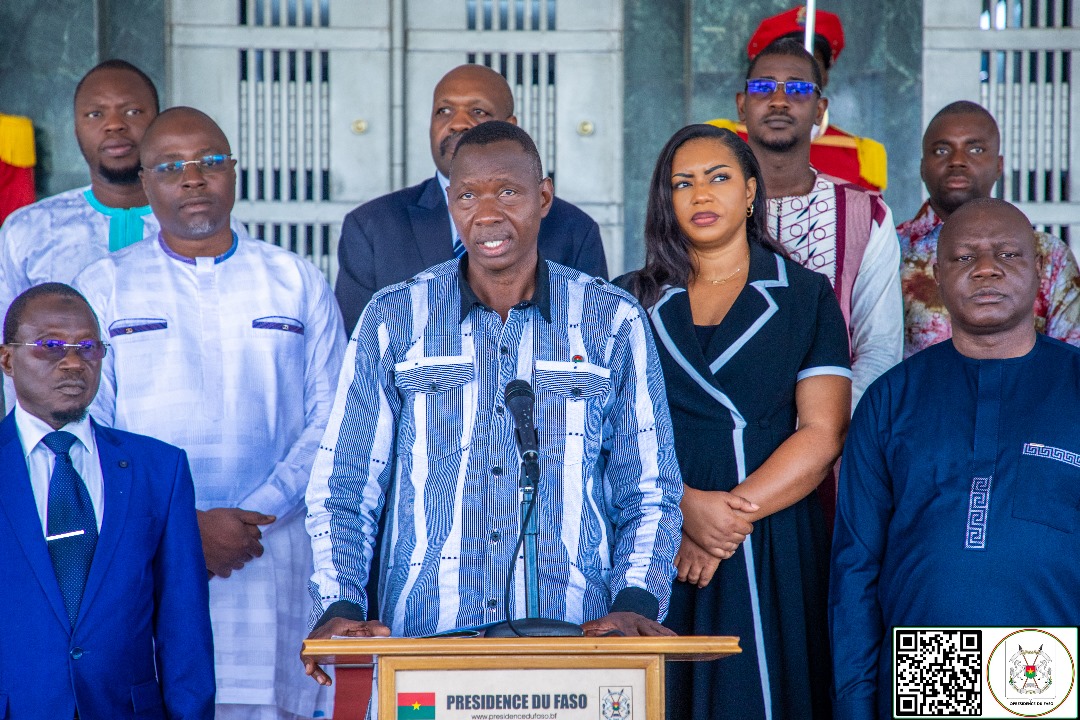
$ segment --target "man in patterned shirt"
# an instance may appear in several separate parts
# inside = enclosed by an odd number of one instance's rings
[[[821,94],[820,67],[798,42],[787,38],[767,46],[752,62],[747,74],[747,89],[736,96],[739,119],[747,125],[748,142],[761,166],[768,200],[770,230],[800,264],[827,276],[834,288],[848,327],[851,346],[853,410],[870,382],[901,359],[903,314],[899,278],[900,255],[890,210],[879,194],[820,173],[810,165],[811,131],[828,106]]]
[[[1000,154],[1000,132],[992,115],[978,104],[966,100],[948,104],[934,116],[925,132],[920,170],[929,197],[914,218],[898,226],[903,262],[901,277],[905,304],[905,358],[951,336],[950,320],[935,280],[933,266],[941,228],[952,212],[971,199],[990,197],[1003,169],[1003,158]],[[1064,242],[1048,233],[1035,231],[1039,287],[1034,306],[1035,327],[1037,331],[1075,345],[1080,345],[1080,273],[1070,250]]]
[[[536,147],[523,129],[492,120],[466,131],[454,154],[449,192],[451,212],[469,253],[376,293],[362,315],[350,346],[331,417],[315,463],[307,497],[315,569],[310,588],[321,612],[311,637],[388,634],[418,636],[524,616],[523,566],[515,552],[519,523],[518,453],[511,414],[503,405],[504,387],[517,378],[534,386],[541,474],[538,486],[540,616],[584,624],[586,634],[670,635],[658,622],[667,610],[679,537],[681,485],[659,363],[644,313],[629,295],[605,281],[540,258],[537,251],[539,224],[553,202],[551,180],[543,177]],[[381,542],[379,615],[385,624],[365,620],[367,583],[379,516],[385,502],[387,535]],[[309,659],[306,670],[322,684],[330,678]],[[503,603],[508,571],[514,574],[509,608]]]

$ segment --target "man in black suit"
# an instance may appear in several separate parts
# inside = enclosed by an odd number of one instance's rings
[[[378,289],[406,280],[424,269],[465,253],[457,232],[451,223],[446,194],[451,159],[462,132],[487,120],[503,120],[515,124],[513,93],[502,75],[484,66],[471,64],[457,67],[445,75],[435,88],[430,129],[431,150],[438,174],[424,182],[375,199],[356,208],[345,217],[339,246],[339,272],[334,290],[350,335],[367,303]],[[597,223],[574,205],[556,198],[541,225],[538,246],[542,257],[595,276],[607,277],[606,261]]]

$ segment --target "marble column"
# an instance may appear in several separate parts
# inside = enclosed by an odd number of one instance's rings
[[[115,57],[130,61],[146,71],[164,94],[164,0],[141,0],[135,3],[118,0],[26,0],[19,2],[0,2],[0,112],[29,116],[34,124],[38,154],[36,173],[39,198],[89,182],[88,173],[74,137],[72,103],[75,86],[86,71],[102,60]]]
[[[627,269],[638,267],[643,254],[641,235],[649,174],[662,143],[682,124],[735,116],[734,96],[744,82],[747,67],[746,44],[761,19],[796,6],[796,0],[746,0],[737,3],[726,0],[626,0],[625,54],[626,80],[626,207]],[[918,172],[921,136],[922,60],[922,2],[907,0],[821,0],[817,7],[841,15],[847,43],[831,73],[828,90],[832,122],[851,132],[876,139],[887,147],[889,166],[889,185],[884,195],[898,222],[911,217],[921,202],[922,187]]]

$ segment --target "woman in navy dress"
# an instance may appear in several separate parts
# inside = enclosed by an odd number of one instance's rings
[[[827,613],[828,536],[815,489],[827,476],[841,451],[850,413],[849,345],[841,311],[826,277],[791,262],[766,229],[765,191],[759,167],[749,147],[733,133],[707,125],[691,125],[675,134],[660,154],[651,184],[645,231],[646,265],[617,280],[648,309],[663,367],[685,489],[683,538],[676,564],[678,572],[666,625],[682,635],[739,635],[742,654],[711,662],[667,665],[667,717],[674,720],[830,718],[831,714]]]

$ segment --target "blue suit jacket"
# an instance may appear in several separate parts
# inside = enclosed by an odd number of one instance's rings
[[[445,195],[437,179],[433,177],[424,182],[375,199],[351,211],[344,219],[338,248],[339,271],[335,286],[335,292],[345,323],[346,330],[351,334],[364,308],[376,291],[405,280],[428,268],[452,258],[452,237]],[[598,225],[590,216],[568,202],[555,198],[549,213],[541,223],[537,248],[544,258],[595,276],[607,278],[607,267]]]
[[[78,709],[80,720],[112,720],[120,718],[213,718],[215,686],[207,575],[196,518],[193,483],[184,451],[151,438],[93,425],[104,480],[104,513],[99,537],[74,629],[66,612],[42,529],[13,413],[0,422],[0,719],[47,718],[70,720]]]

